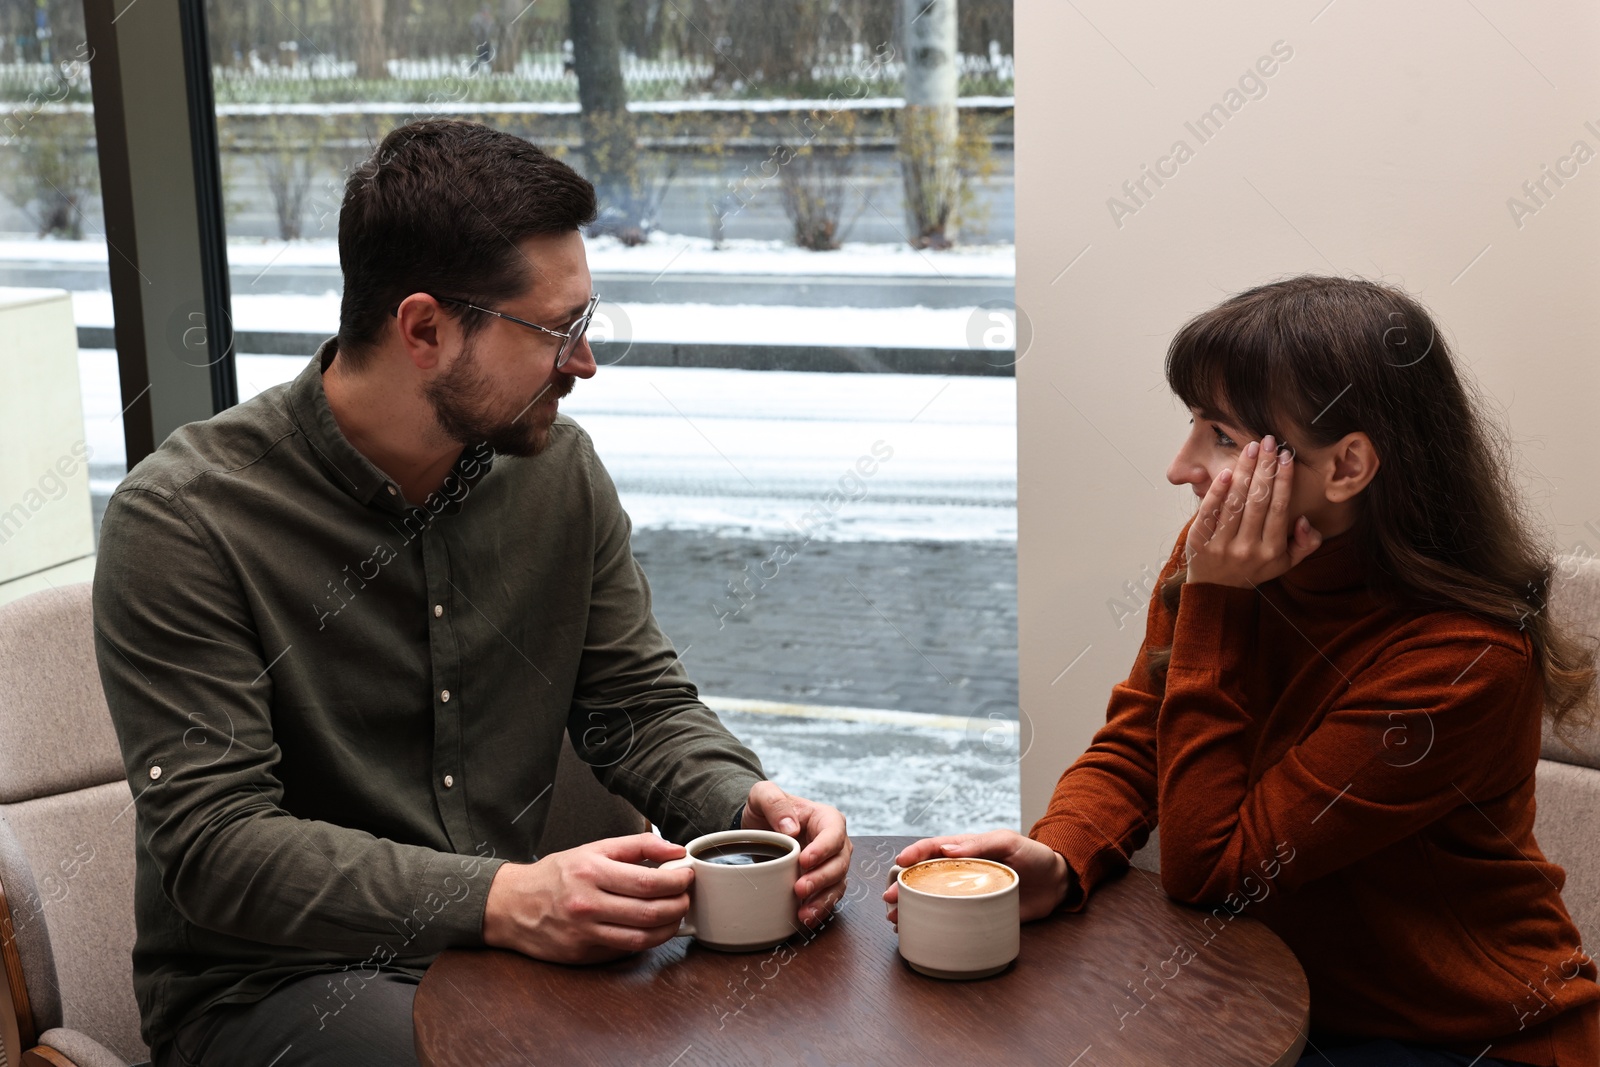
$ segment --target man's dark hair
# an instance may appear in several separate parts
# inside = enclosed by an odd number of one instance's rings
[[[570,232],[595,220],[596,203],[593,185],[574,170],[522,138],[474,122],[432,118],[400,126],[387,135],[373,155],[355,169],[348,178],[339,221],[339,251],[344,284],[338,345],[340,358],[359,368],[380,337],[386,320],[399,302],[416,291],[461,298],[489,306],[524,292],[536,267],[528,262],[516,243],[529,236]],[[464,332],[470,337],[488,321],[488,316],[447,303],[448,313],[460,315]]]

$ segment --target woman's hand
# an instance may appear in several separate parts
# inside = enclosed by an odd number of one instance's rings
[[[894,860],[902,868],[934,857],[974,857],[995,860],[1013,869],[1020,877],[1020,919],[1025,922],[1047,916],[1064,900],[1072,884],[1072,874],[1064,858],[1049,847],[1011,830],[994,830],[978,834],[953,835],[924,839],[908,846]],[[882,898],[892,907],[898,905],[898,883],[889,886]],[[888,913],[889,922],[897,922],[897,908]]]
[[[1234,468],[1224,470],[1216,477],[1202,501],[1187,538],[1188,581],[1248,588],[1281,576],[1321,545],[1322,537],[1303,515],[1290,524],[1289,507],[1294,471],[1292,452],[1279,452],[1271,435],[1247,445]]]

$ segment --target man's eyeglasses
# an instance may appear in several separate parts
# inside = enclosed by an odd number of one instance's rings
[[[596,295],[591,297],[581,314],[567,331],[557,331],[514,316],[477,305],[460,298],[441,296],[433,297],[439,302],[453,304],[504,319],[533,330],[560,339],[561,344],[558,350],[554,366],[557,370],[563,366],[584,336],[601,298]]]

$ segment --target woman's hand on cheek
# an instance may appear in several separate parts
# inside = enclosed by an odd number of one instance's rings
[[[1283,575],[1317,548],[1323,539],[1303,515],[1291,521],[1288,513],[1294,472],[1291,452],[1278,453],[1271,435],[1258,444],[1253,442],[1246,447],[1235,466],[1218,474],[1202,501],[1187,538],[1188,581],[1250,588]]]

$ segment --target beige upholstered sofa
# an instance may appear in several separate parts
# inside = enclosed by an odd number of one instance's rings
[[[1551,735],[1548,719],[1537,776],[1537,805],[1534,836],[1547,858],[1565,869],[1567,878],[1561,895],[1591,956],[1600,946],[1600,716],[1595,722],[1564,740]],[[1557,559],[1557,575],[1548,607],[1554,617],[1591,642],[1600,641],[1600,559],[1568,556]]]
[[[80,584],[37,593],[0,608],[0,968],[0,1067],[21,1063],[33,1067],[123,1067],[148,1060],[132,988],[134,810],[95,662],[89,584]],[[637,811],[604,790],[567,745],[558,771],[549,828],[540,842],[540,854],[596,839],[641,831],[648,825]]]

